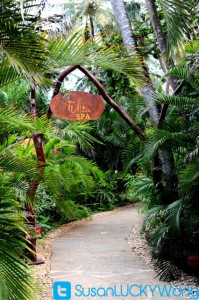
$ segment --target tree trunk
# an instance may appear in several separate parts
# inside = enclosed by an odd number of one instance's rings
[[[36,219],[34,211],[34,200],[38,186],[39,186],[40,182],[38,179],[32,179],[30,185],[29,189],[27,193],[27,199],[25,204],[26,214],[26,218],[30,226],[31,225],[35,230],[36,220]],[[33,132],[33,140],[35,148],[38,161],[38,168],[39,172],[43,173],[45,165],[45,158],[42,141],[43,143],[43,134],[35,132]],[[29,235],[26,237],[28,241],[28,247],[33,251],[26,250],[25,255],[31,260],[30,264],[39,264],[44,263],[42,260],[37,258],[36,251],[36,239],[33,235]],[[35,95],[35,87],[32,87],[31,92],[31,112],[34,118],[38,117],[37,116],[36,106]]]
[[[130,55],[132,56],[136,54],[140,54],[140,52],[137,46],[137,42],[133,34],[129,19],[128,18],[126,11],[125,5],[123,0],[113,0],[111,1],[115,17],[117,21],[122,37],[124,45]],[[145,103],[148,108],[149,114],[154,125],[158,125],[159,116],[157,106],[154,104],[153,95],[155,91],[149,75],[148,69],[144,61],[143,57],[142,56],[143,66],[143,71],[145,74],[147,84],[143,87],[141,89],[141,93],[145,102]]]
[[[177,199],[178,195],[177,188],[178,183],[178,179],[175,168],[175,163],[172,151],[169,149],[159,150],[160,158],[162,162],[162,171],[166,180],[166,190],[168,195],[167,204]],[[166,57],[167,45],[166,39],[162,28],[154,0],[145,0],[150,19],[154,32],[156,36],[159,49],[160,49],[161,55],[160,59],[164,72],[166,72],[171,64]],[[160,118],[158,124],[158,128],[161,128],[164,122],[169,105],[165,103],[162,107]],[[170,77],[167,77],[167,83],[165,93],[169,95],[169,86],[171,86],[173,90],[176,88],[174,78]]]
[[[160,61],[161,66],[164,72],[168,72],[167,71],[172,63],[166,57],[167,48],[167,44],[165,36],[163,31],[162,28],[156,7],[155,2],[154,0],[145,0],[151,23],[156,37],[159,49],[161,53],[161,55],[159,59]],[[169,77],[170,86],[172,87],[173,91],[175,90],[176,86],[173,78],[171,77]]]
[[[165,56],[167,48],[166,41],[162,28],[158,15],[155,4],[154,0],[145,0],[151,23],[155,33],[157,40],[159,48],[163,57]]]
[[[137,43],[132,31],[128,17],[127,17],[125,5],[123,0],[112,0],[111,3],[113,8],[114,14],[118,24],[122,37],[124,45],[129,53],[133,55],[135,53],[135,49],[137,49]]]
[[[29,189],[27,193],[26,210],[26,217],[29,224],[35,229],[36,223],[36,219],[34,211],[34,201],[37,189],[39,187],[40,181],[36,179],[32,179],[30,185]],[[45,160],[42,142],[43,140],[43,134],[35,132],[33,134],[33,140],[38,160],[39,165],[38,169],[42,174],[45,166]],[[31,261],[30,265],[31,264],[40,264],[44,262],[42,260],[37,258],[36,251],[36,239],[34,236],[30,235],[27,238],[29,242],[28,244],[29,248],[34,252],[30,252],[29,250],[26,251],[26,255]]]

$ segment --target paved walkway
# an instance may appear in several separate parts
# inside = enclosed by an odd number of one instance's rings
[[[148,266],[131,251],[127,243],[129,233],[131,229],[138,221],[138,216],[136,208],[132,208],[130,205],[121,209],[105,214],[100,215],[91,220],[82,223],[68,230],[64,230],[62,234],[53,244],[51,263],[51,276],[54,282],[61,281],[66,281],[71,282],[72,290],[72,294],[71,299],[127,299],[164,300],[185,299],[182,297],[163,296],[159,295],[158,284],[160,284],[162,289],[165,284],[156,280],[154,271]],[[70,295],[67,296],[64,289],[66,287],[61,285],[56,288],[64,288],[60,292],[61,297],[58,299],[70,299]],[[154,295],[150,289],[156,287]],[[131,290],[126,297],[128,287]],[[147,284],[150,285],[141,291]],[[107,292],[109,297],[104,296]],[[177,296],[178,291],[174,291]],[[167,285],[168,290],[171,286]],[[89,290],[92,287],[96,289]]]

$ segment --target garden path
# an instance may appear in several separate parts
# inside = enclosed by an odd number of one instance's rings
[[[71,283],[72,290],[71,299],[104,299],[122,299],[131,300],[136,299],[141,300],[165,300],[184,299],[183,297],[163,296],[159,295],[158,284],[162,288],[165,283],[159,282],[154,271],[132,252],[128,245],[128,236],[131,228],[137,224],[139,218],[136,207],[128,206],[106,213],[99,214],[92,219],[73,226],[64,230],[57,240],[54,241],[52,246],[51,267],[50,275],[54,282],[61,281],[67,281]],[[89,292],[88,288],[95,287],[99,294],[98,296],[80,296],[83,286],[85,295]],[[113,296],[115,287],[118,295],[120,293],[121,284],[123,289],[124,296]],[[125,296],[127,285],[132,286],[131,291],[132,295]],[[70,299],[65,293],[63,284],[62,296],[58,299]],[[109,289],[109,297],[104,297],[104,290],[110,287],[114,290]],[[150,286],[156,289],[153,295],[150,289]],[[141,290],[143,295],[137,296]],[[143,292],[140,287],[144,288],[148,284]],[[166,284],[169,290],[170,285]],[[179,291],[175,291],[176,295]]]

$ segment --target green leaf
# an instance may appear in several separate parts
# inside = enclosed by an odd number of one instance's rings
[[[173,96],[161,94],[158,94],[157,97],[157,102],[161,103],[165,103],[173,105],[179,107],[199,105],[199,98],[193,98],[185,97]]]

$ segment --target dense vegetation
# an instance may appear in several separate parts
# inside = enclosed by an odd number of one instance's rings
[[[123,0],[112,0],[112,8],[110,2],[84,1],[78,4],[68,1],[62,8],[62,15],[53,15],[46,20],[41,13],[48,5],[48,1],[41,1],[40,6],[32,1],[15,1],[1,0],[0,57],[1,71],[0,82],[0,170],[1,174],[0,221],[0,299],[34,299],[35,287],[24,253],[30,252],[28,239],[35,235],[31,225],[40,226],[46,231],[56,224],[84,217],[97,210],[110,209],[131,201],[142,200],[145,217],[143,228],[151,248],[155,266],[163,280],[174,279],[178,274],[175,265],[187,270],[187,252],[199,252],[199,215],[198,211],[199,175],[198,147],[199,143],[199,96],[198,81],[199,45],[197,33],[198,27],[198,1],[164,0],[156,1],[146,0],[146,6],[135,1],[128,2],[125,6]],[[69,66],[85,66],[102,83],[110,97],[119,105],[118,111],[106,103],[104,115],[97,121],[83,123],[57,120],[53,117],[49,118],[48,107],[58,75]],[[87,77],[80,77],[73,85],[73,89],[89,91],[93,93],[100,93]],[[152,70],[152,64],[157,66]]]

